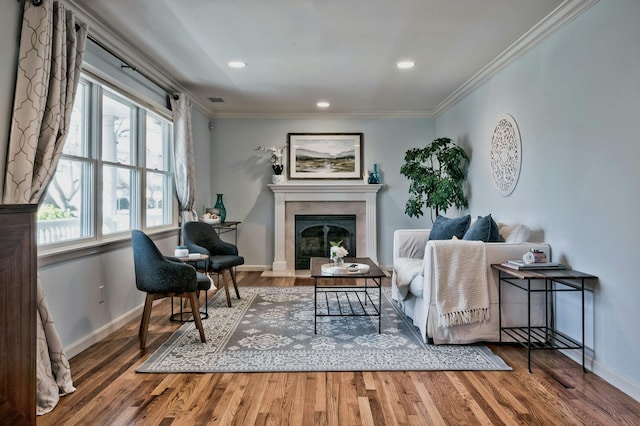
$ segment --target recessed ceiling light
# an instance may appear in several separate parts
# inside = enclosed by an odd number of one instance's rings
[[[321,101],[317,103],[317,106],[320,108],[326,108],[330,106],[330,103],[326,101]]]
[[[408,60],[404,60],[406,61],[401,61],[397,63],[397,67],[401,69],[407,69],[412,68],[415,66],[415,62]]]
[[[230,61],[229,63],[228,61],[228,66],[232,68],[242,68],[246,67],[247,64],[245,62],[239,61]]]

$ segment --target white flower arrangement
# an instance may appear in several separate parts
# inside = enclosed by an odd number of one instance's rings
[[[255,150],[259,150],[271,153],[271,164],[273,171],[275,175],[281,175],[284,169],[283,162],[284,148],[285,150],[286,146],[268,146],[264,147],[260,146]]]
[[[348,251],[343,247],[341,246],[342,242],[343,241],[338,241],[340,242],[330,242],[331,245],[330,250],[330,256],[331,260],[340,259],[348,255]]]

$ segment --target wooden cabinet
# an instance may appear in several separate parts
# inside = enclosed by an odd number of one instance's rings
[[[36,233],[35,216],[37,205],[0,205],[0,386],[0,419],[7,424],[19,425],[24,424],[36,425],[36,310],[37,250],[35,237]]]

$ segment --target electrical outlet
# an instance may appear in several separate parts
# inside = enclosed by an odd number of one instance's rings
[[[99,299],[98,303],[100,304],[104,303],[104,289],[105,289],[104,285],[100,285],[98,288],[98,293]]]

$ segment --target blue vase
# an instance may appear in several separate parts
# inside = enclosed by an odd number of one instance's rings
[[[376,162],[373,166],[373,171],[369,174],[368,181],[369,184],[379,184],[380,182],[377,164]]]
[[[218,209],[220,213],[220,219],[221,223],[224,223],[226,219],[226,208],[223,201],[223,194],[217,194],[216,205],[215,203],[214,208]]]

